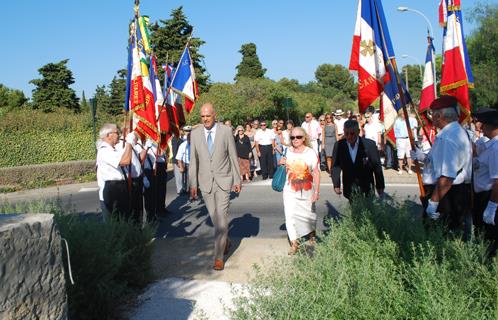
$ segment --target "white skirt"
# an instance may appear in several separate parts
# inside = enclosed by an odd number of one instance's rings
[[[286,228],[288,233],[289,239],[292,241],[296,240],[316,230],[316,224],[317,216],[310,198],[297,198],[295,192],[289,192],[284,190],[283,195]]]

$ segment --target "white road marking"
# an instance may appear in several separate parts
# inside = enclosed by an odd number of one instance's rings
[[[99,188],[97,187],[92,187],[86,188],[85,187],[81,188],[78,192],[94,192],[99,190]]]

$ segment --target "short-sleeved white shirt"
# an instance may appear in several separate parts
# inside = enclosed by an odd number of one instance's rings
[[[308,135],[311,142],[312,141],[318,140],[321,135],[322,131],[322,129],[318,121],[312,119],[309,123],[305,121],[303,122],[301,126],[305,131]]]
[[[144,149],[142,145],[137,143],[132,149],[131,166],[132,178],[136,178],[140,176],[142,173],[142,166],[140,160],[140,154]],[[124,150],[124,147],[122,141],[119,141],[117,145],[115,147],[119,150]],[[127,167],[123,167],[127,175],[129,171],[129,166],[125,166]]]
[[[99,147],[97,154],[97,159],[96,163],[97,167],[97,181],[99,188],[99,199],[103,202],[103,191],[106,181],[115,181],[124,180],[124,176],[119,164],[121,160],[123,153],[123,149],[119,150],[113,147],[106,142],[102,142]]]
[[[275,135],[272,129],[265,129],[264,131],[261,129],[259,129],[256,133],[255,138],[254,138],[256,142],[258,142],[259,145],[272,145],[272,144],[275,139]]]
[[[379,133],[382,133],[382,129],[381,125],[377,121],[373,121],[373,122],[364,124],[364,128],[365,138],[372,140],[376,143],[377,146],[379,146]]]
[[[455,179],[452,184],[471,183],[472,155],[472,151],[470,141],[466,132],[456,120],[445,126],[436,136],[433,146],[428,155],[428,161],[431,162],[433,170],[433,180],[436,181],[442,176]]]
[[[178,150],[176,156],[176,160],[184,162],[185,164],[189,164],[190,156],[190,143],[187,141],[183,141],[178,148]]]
[[[344,124],[347,120],[346,118],[342,118],[340,119],[336,119],[334,122],[336,126],[338,135],[343,135],[344,133]]]
[[[491,190],[495,179],[498,179],[498,136],[495,136],[494,138],[486,142],[481,150],[478,149],[477,161],[475,161],[474,172],[474,188],[475,192],[487,191]]]

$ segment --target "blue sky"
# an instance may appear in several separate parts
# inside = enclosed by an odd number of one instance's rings
[[[242,58],[238,51],[243,43],[254,42],[257,46],[258,54],[263,65],[267,70],[266,76],[275,80],[285,77],[299,80],[302,84],[314,79],[314,72],[319,64],[326,63],[348,65],[357,7],[357,0],[310,0],[304,1],[286,0],[253,0],[249,1],[225,0],[210,1],[142,0],[140,8],[142,14],[150,16],[151,20],[168,19],[171,10],[181,5],[190,22],[195,28],[195,35],[207,42],[200,50],[205,57],[205,64],[213,82],[232,82],[235,74],[235,68]],[[79,97],[84,89],[87,98],[93,95],[97,85],[109,84],[118,69],[125,68],[127,59],[126,54],[128,23],[133,14],[133,0],[18,0],[2,3],[4,27],[2,49],[0,55],[3,66],[0,75],[0,83],[12,88],[23,90],[29,97],[34,86],[27,82],[40,76],[36,70],[45,64],[68,58],[75,80],[73,87]],[[436,51],[440,54],[442,32],[437,21],[437,8],[439,0],[382,0],[399,66],[416,63],[415,59],[423,62],[425,58],[426,32],[427,24],[421,16],[410,12],[401,13],[395,9],[399,6],[406,6],[424,12],[434,27]],[[479,0],[462,0],[465,34],[470,34],[474,27],[467,19],[470,15],[470,10],[478,4]],[[498,0],[485,0],[480,3],[497,3]],[[403,53],[415,58],[402,59]]]

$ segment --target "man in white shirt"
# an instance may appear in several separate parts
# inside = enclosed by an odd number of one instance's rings
[[[457,101],[455,97],[449,96],[442,96],[431,103],[433,125],[440,130],[428,155],[424,155],[420,148],[412,152],[412,156],[416,156],[419,161],[424,161],[424,173],[427,169],[432,171],[432,179],[436,185],[426,187],[426,192],[429,197],[426,209],[426,215],[431,219],[436,220],[441,219],[451,231],[463,231],[465,240],[469,239],[472,227],[471,206],[471,190],[472,152],[471,142],[466,132],[458,122],[459,115],[457,109]]]
[[[97,167],[97,181],[99,188],[99,198],[104,220],[108,218],[110,214],[118,214],[124,218],[128,218],[130,213],[129,200],[129,192],[125,176],[124,168],[130,164],[132,159],[132,147],[136,144],[137,136],[132,132],[127,135],[124,148],[119,149],[115,148],[119,141],[119,132],[116,125],[108,123],[103,125],[99,132],[100,140],[96,163]]]
[[[334,114],[335,118],[334,124],[335,123],[337,129],[338,139],[342,139],[344,135],[344,124],[348,119],[343,117],[344,113],[342,110],[343,109],[337,109]]]
[[[313,114],[309,112],[310,113],[306,113],[305,117],[305,121],[303,122],[301,126],[305,131],[307,134],[312,147],[318,155],[319,151],[318,146],[318,139],[320,138],[322,131],[320,124],[317,120],[313,119]]]
[[[255,145],[260,162],[262,179],[265,180],[269,177],[271,179],[273,178],[274,168],[273,154],[275,145],[275,135],[272,129],[267,129],[267,124],[265,120],[260,122],[261,129],[257,131],[254,139],[255,141]]]
[[[367,112],[365,115],[366,122],[363,128],[364,130],[364,137],[371,140],[375,142],[376,145],[378,150],[382,150],[382,127],[380,123],[373,118],[371,113]]]
[[[178,170],[182,175],[182,192],[189,193],[188,171],[190,159],[190,136],[191,126],[187,126],[183,128],[186,133],[187,131],[186,140],[182,142],[178,148],[177,154],[175,159],[177,160],[175,165],[178,166]]]
[[[481,126],[483,135],[476,143],[476,156],[474,159],[474,192],[473,221],[477,232],[483,232],[486,240],[490,241],[490,247],[488,251],[491,256],[495,256],[498,248],[498,222],[497,218],[498,198],[498,109],[482,108],[473,114]]]

